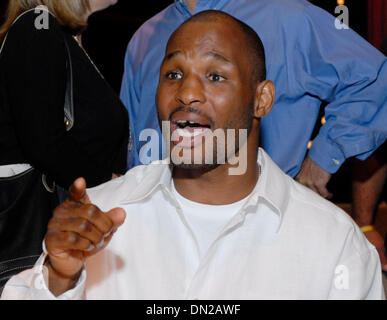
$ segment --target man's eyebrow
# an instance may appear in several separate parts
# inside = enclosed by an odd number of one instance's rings
[[[182,51],[175,51],[171,53],[170,52],[167,56],[166,54],[165,60],[169,60],[173,58],[178,55],[182,54]]]
[[[222,55],[218,53],[213,51],[210,51],[206,53],[206,56],[208,56],[212,58],[217,60],[221,60],[227,63],[232,64],[232,62],[228,59]],[[167,55],[166,54],[165,61],[166,61],[170,60],[175,57],[179,55],[183,54],[183,52],[178,50],[173,52],[172,52]]]
[[[222,55],[216,52],[211,51],[206,54],[206,56],[207,56],[211,57],[217,60],[222,60],[227,63],[232,64],[234,64],[231,61]]]

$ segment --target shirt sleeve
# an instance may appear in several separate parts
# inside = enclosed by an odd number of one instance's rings
[[[33,166],[53,179],[61,186],[67,188],[77,178],[82,176],[88,181],[88,185],[95,185],[111,179],[112,172],[103,167],[91,158],[84,147],[78,141],[71,130],[67,132],[64,123],[64,99],[67,75],[66,66],[66,53],[63,39],[64,35],[54,19],[50,17],[50,26],[47,30],[34,28],[33,21],[34,15],[26,15],[21,22],[14,26],[14,33],[10,33],[8,39],[14,51],[7,68],[7,89],[15,132],[26,160]]]
[[[354,225],[353,229],[349,232],[338,262],[333,275],[331,287],[328,298],[334,300],[385,300],[384,287],[383,288],[382,271],[379,256],[374,246],[370,244],[358,227]]]
[[[387,61],[386,57],[353,31],[349,29],[336,29],[334,17],[322,10],[308,3],[302,15],[297,16],[298,28],[289,29],[290,43],[296,43],[294,54],[298,56],[292,65],[295,77],[294,82],[305,92],[328,102],[325,111],[326,122],[322,127],[318,135],[313,141],[309,154],[310,158],[326,171],[333,174],[347,158],[355,156],[362,160],[366,159],[374,151],[387,139],[387,98],[386,94],[387,72]]]
[[[12,277],[5,286],[1,296],[1,300],[80,300],[85,298],[86,269],[84,268],[78,281],[75,287],[59,296],[55,297],[48,288],[48,271],[44,264],[47,254],[43,254],[38,260],[33,268],[22,272]]]

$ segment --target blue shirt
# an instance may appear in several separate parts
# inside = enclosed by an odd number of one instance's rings
[[[350,29],[335,29],[335,17],[304,0],[199,0],[195,13],[210,9],[223,10],[250,25],[260,36],[265,47],[267,63],[267,79],[274,81],[276,88],[276,102],[270,114],[262,118],[262,145],[276,163],[291,176],[295,176],[300,169],[317,119],[322,100],[329,102],[324,111],[326,122],[313,142],[309,152],[311,159],[327,172],[335,173],[346,158],[356,156],[360,159],[365,159],[387,139],[387,59],[383,54]],[[186,20],[191,16],[184,0],[176,0],[173,4],[146,22],[135,34],[129,44],[125,61],[125,70],[120,97],[129,111],[132,136],[129,151],[128,168],[141,164],[139,154],[141,150],[143,160],[149,162],[161,156],[158,152],[149,153],[149,148],[142,148],[149,140],[139,139],[141,131],[148,128],[154,128],[161,137],[159,126],[155,98],[159,77],[159,69],[163,59],[167,42],[171,34]]]

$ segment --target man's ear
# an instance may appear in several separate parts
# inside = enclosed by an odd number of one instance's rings
[[[254,109],[254,118],[260,118],[268,114],[271,110],[274,104],[275,98],[275,87],[273,82],[269,80],[264,81],[257,84],[255,92]]]

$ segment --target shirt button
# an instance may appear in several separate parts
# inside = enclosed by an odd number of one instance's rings
[[[340,161],[336,159],[332,159],[333,162],[337,165],[341,164],[340,163]]]

